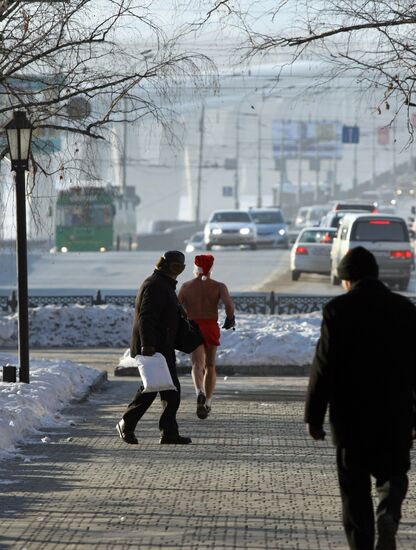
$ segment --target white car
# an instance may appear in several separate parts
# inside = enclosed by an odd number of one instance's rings
[[[204,233],[204,239],[206,250],[211,250],[212,246],[217,245],[223,246],[242,245],[247,245],[253,250],[257,248],[256,240],[257,236],[256,225],[248,212],[237,210],[218,210],[213,212],[205,226]]]
[[[331,268],[331,249],[332,243],[337,231],[334,227],[309,227],[302,230],[298,236],[291,250],[290,257],[290,265],[291,277],[293,281],[297,281],[302,273],[313,273],[329,275]]]

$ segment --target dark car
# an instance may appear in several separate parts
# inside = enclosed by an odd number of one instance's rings
[[[366,203],[362,202],[341,202],[341,201],[334,204],[333,210],[337,212],[342,211],[364,211],[372,213],[377,213],[377,207],[373,203],[367,202]]]

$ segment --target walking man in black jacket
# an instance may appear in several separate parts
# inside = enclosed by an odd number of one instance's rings
[[[175,290],[177,283],[176,278],[185,269],[185,257],[180,251],[168,251],[159,259],[154,273],[143,282],[136,299],[130,354],[134,357],[139,354],[150,356],[159,351],[166,359],[173,382],[177,389],[160,392],[163,410],[159,423],[159,427],[161,435],[160,444],[186,444],[191,443],[191,438],[180,436],[176,419],[176,414],[180,404],[180,385],[176,371],[175,340],[179,321],[180,307]],[[156,397],[157,393],[142,393],[143,387],[140,387],[123,415],[122,419],[117,425],[117,430],[120,436],[127,444],[138,444],[134,431],[137,423],[153,402]]]
[[[361,246],[350,250],[339,264],[338,274],[348,292],[331,300],[324,308],[321,334],[312,366],[305,410],[305,418],[311,437],[317,441],[325,438],[323,427],[327,406],[332,436],[336,449],[338,477],[342,501],[343,523],[350,548],[354,550],[374,550],[376,523],[378,536],[375,550],[396,550],[395,538],[401,516],[401,506],[408,488],[407,473],[410,467],[410,448],[415,437],[416,415],[416,346],[414,341],[416,329],[416,309],[408,299],[389,290],[378,278],[378,266],[373,255]],[[375,519],[371,494],[371,475],[375,478],[379,500]]]

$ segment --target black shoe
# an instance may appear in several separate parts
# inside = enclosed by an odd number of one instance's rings
[[[198,418],[203,419],[207,418],[208,414],[206,404],[205,406],[206,400],[206,396],[201,392],[200,392],[197,398],[197,408],[196,413],[198,417]]]
[[[207,405],[206,404],[206,408],[207,416],[210,414],[212,407]]]
[[[395,537],[397,530],[397,525],[391,515],[384,513],[377,520],[378,541],[376,545],[375,550],[396,550],[396,541]]]
[[[160,444],[189,444],[192,442],[191,438],[182,436],[178,435],[171,435],[173,436],[166,435],[162,435],[160,440]]]
[[[138,441],[134,433],[135,432],[129,432],[124,430],[124,422],[122,419],[116,426],[117,432],[118,432],[121,439],[125,442],[129,444],[138,444]]]

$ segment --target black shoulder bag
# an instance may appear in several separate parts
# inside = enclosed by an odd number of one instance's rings
[[[179,317],[178,331],[177,332],[175,342],[175,349],[183,352],[188,354],[191,353],[199,346],[203,343],[203,339],[202,334],[199,327],[197,323],[187,318],[180,314]]]

